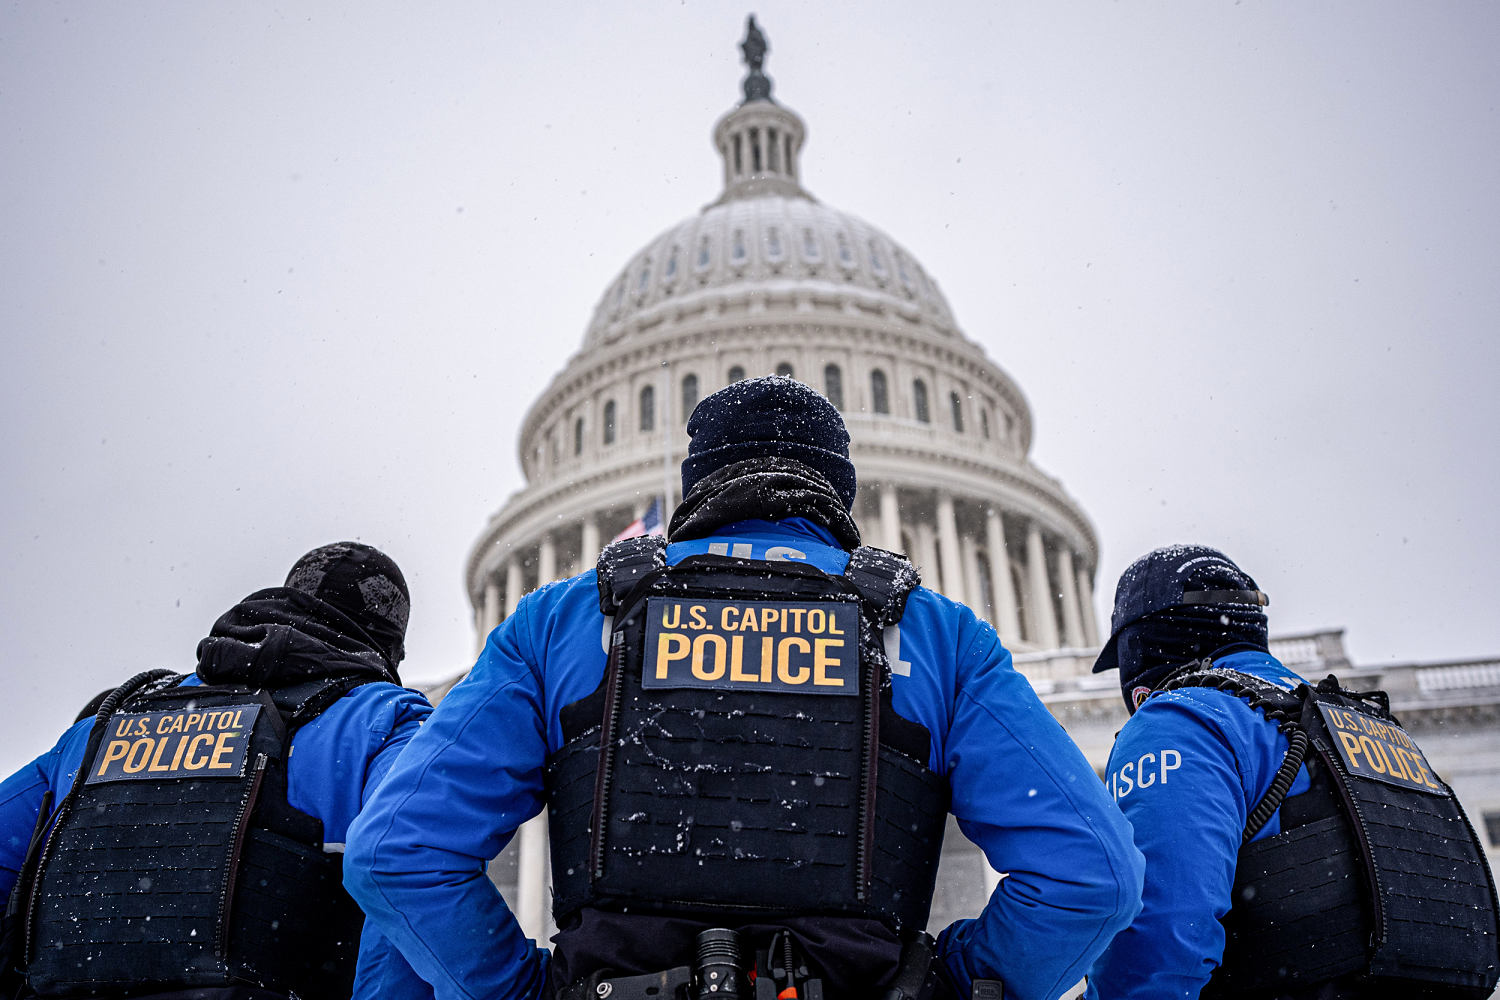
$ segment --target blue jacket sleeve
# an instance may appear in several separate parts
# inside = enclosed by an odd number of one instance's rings
[[[1135,842],[1145,856],[1148,875],[1140,917],[1114,940],[1091,973],[1088,996],[1096,999],[1197,997],[1223,954],[1224,934],[1220,919],[1230,908],[1237,854],[1248,812],[1268,784],[1286,746],[1286,739],[1242,702],[1220,691],[1193,690],[1154,696],[1124,726],[1111,753],[1106,781],[1133,827]]]
[[[53,792],[53,810],[71,787],[85,749],[92,720],[84,720],[71,727],[52,748],[0,783],[0,899],[7,900],[18,878],[38,819],[44,795],[49,790]]]
[[[537,602],[547,598],[549,587],[530,595],[490,637],[472,673],[451,691],[397,760],[350,830],[345,863],[345,883],[372,921],[398,948],[439,999],[519,1000],[538,996],[545,981],[547,956],[527,938],[486,873],[486,863],[501,851],[519,825],[542,809],[542,769],[546,754],[542,685],[530,654],[530,626]]]
[[[336,702],[296,733],[288,768],[288,800],[293,806],[323,821],[325,843],[344,845],[350,824],[433,709],[420,694],[385,683],[363,684]],[[361,938],[353,997],[389,1000],[431,1000],[432,988],[420,979],[393,944],[367,920]]]
[[[1126,824],[1084,756],[1018,672],[992,629],[965,608],[959,608],[955,647],[958,677],[942,761],[952,788],[952,810],[963,832],[982,850],[993,869],[1004,874],[978,919],[956,922],[939,936],[940,953],[964,996],[974,977],[1002,979],[1008,999],[1033,1000],[1055,997],[1082,978],[1089,965],[1139,910],[1143,866]]]

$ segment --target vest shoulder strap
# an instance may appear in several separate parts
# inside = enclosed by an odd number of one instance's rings
[[[870,546],[861,546],[852,550],[843,576],[858,591],[874,624],[884,627],[900,622],[909,595],[920,583],[920,574],[906,558],[898,554]],[[607,615],[613,615],[625,601],[628,594],[650,574],[665,569],[667,540],[661,536],[649,535],[614,541],[603,550],[597,564],[600,610]]]
[[[1309,737],[1300,722],[1304,685],[1291,692],[1269,681],[1249,673],[1213,665],[1212,661],[1205,659],[1192,663],[1171,677],[1156,690],[1165,691],[1188,687],[1206,687],[1225,691],[1245,701],[1253,708],[1259,709],[1289,738],[1288,748],[1266,792],[1249,813],[1241,843],[1249,843],[1282,804],[1305,759],[1309,744]]]
[[[651,573],[665,568],[666,539],[659,535],[644,535],[613,541],[602,550],[597,564],[598,584],[600,611],[607,616],[615,613],[631,590]]]
[[[860,546],[852,551],[843,576],[860,594],[874,623],[882,628],[898,623],[902,618],[909,595],[920,583],[920,576],[915,566],[903,556],[886,550],[868,546]]]
[[[1245,701],[1253,708],[1260,709],[1284,731],[1297,722],[1302,702],[1300,694],[1285,689],[1265,679],[1249,673],[1215,665],[1207,658],[1187,664],[1169,676],[1152,694],[1190,687],[1203,687],[1221,690]]]
[[[271,692],[273,701],[285,722],[288,738],[304,725],[316,718],[324,711],[352,690],[365,684],[375,682],[377,678],[361,675],[338,675],[321,677],[278,688]]]

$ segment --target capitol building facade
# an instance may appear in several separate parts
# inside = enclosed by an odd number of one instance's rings
[[[579,349],[534,402],[519,432],[519,451],[526,484],[487,521],[464,567],[479,643],[534,588],[590,568],[605,543],[661,497],[666,520],[676,499],[678,467],[687,452],[686,419],[699,398],[739,379],[774,373],[794,376],[823,393],[845,416],[860,484],[854,512],[866,543],[908,553],[928,586],[967,604],[993,624],[1038,692],[1100,771],[1125,714],[1114,674],[1089,674],[1101,638],[1093,605],[1098,561],[1098,543],[1090,520],[1059,483],[1029,460],[1033,415],[1014,380],[963,333],[935,280],[906,248],[874,225],[820,202],[802,186],[800,165],[807,128],[799,116],[776,100],[753,52],[743,102],[719,119],[711,135],[722,169],[722,192],[714,202],[653,238],[626,263],[602,294]],[[1462,798],[1482,836],[1500,837],[1500,661],[1361,669],[1347,662],[1339,631],[1274,639],[1273,652],[1306,677],[1337,671],[1354,687],[1389,687],[1394,707]],[[543,941],[551,933],[545,816],[528,823],[490,870],[528,934]],[[931,924],[934,929],[977,911],[999,878],[950,821]]]

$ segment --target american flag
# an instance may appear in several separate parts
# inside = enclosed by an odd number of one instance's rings
[[[665,534],[661,516],[661,502],[660,497],[655,497],[643,514],[629,525],[616,536],[613,541],[646,535],[658,535]]]

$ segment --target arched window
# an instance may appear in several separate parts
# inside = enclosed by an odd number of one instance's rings
[[[842,410],[844,404],[842,386],[842,377],[840,367],[834,364],[828,364],[824,368],[825,395],[835,408]]]
[[[699,397],[699,381],[696,374],[688,374],[682,379],[681,388],[682,413],[684,422],[690,416],[697,404]]]
[[[910,275],[906,268],[903,255],[898,253],[895,257],[899,278],[904,288],[908,295],[914,294],[914,286]]]
[[[655,422],[654,387],[648,384],[639,391],[639,429],[643,432],[653,431]]]
[[[605,403],[603,410],[602,440],[604,445],[610,445],[614,443],[616,436],[616,401],[610,400]]]
[[[794,369],[791,363],[787,362],[779,362],[776,368],[776,374],[779,376],[789,377],[794,377]]]
[[[581,454],[583,449],[584,431],[584,422],[581,416],[574,421],[574,443],[573,452],[575,456]]]
[[[779,229],[773,226],[768,228],[765,237],[765,245],[767,257],[773,261],[778,260],[783,256],[783,249]]]
[[[744,380],[746,372],[743,366],[735,365],[730,368],[728,374],[728,380],[731,384],[739,381]]]
[[[677,245],[673,245],[664,271],[664,277],[669,281],[675,277],[678,268],[679,248]]]
[[[821,259],[821,253],[819,245],[811,228],[803,228],[802,233],[803,238],[802,247],[803,258],[811,262],[815,262]]]
[[[732,262],[739,264],[744,262],[746,258],[746,247],[744,234],[743,230],[737,229],[733,231],[732,241],[731,258]]]
[[[920,379],[915,379],[913,383],[913,408],[915,419],[920,422],[926,423],[930,422],[930,415],[926,383]]]
[[[876,369],[871,372],[870,380],[871,386],[872,410],[878,414],[890,414],[887,378],[885,374],[881,369]]]
[[[962,403],[960,395],[955,391],[950,394],[950,404],[953,424],[955,432],[964,433],[964,425]]]

